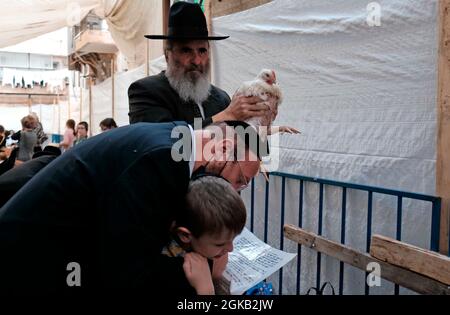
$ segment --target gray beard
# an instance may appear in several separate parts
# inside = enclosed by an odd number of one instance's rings
[[[210,93],[210,88],[211,86],[208,78],[209,76],[209,69],[198,78],[194,81],[193,79],[189,77],[189,74],[184,74],[183,70],[169,65],[167,67],[166,76],[171,86],[179,95],[182,100],[186,102],[193,101],[198,104],[202,104],[208,97]]]

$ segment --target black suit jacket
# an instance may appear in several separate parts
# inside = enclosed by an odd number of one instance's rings
[[[189,165],[187,161],[175,162],[171,157],[172,145],[179,139],[171,139],[172,128],[188,128],[186,123],[174,123],[158,124],[140,123],[116,129],[91,138],[65,153],[35,176],[0,209],[0,288],[11,289],[36,288],[54,290],[69,289],[66,280],[69,273],[66,269],[70,262],[77,262],[81,268],[81,288],[116,287],[145,287],[148,293],[156,289],[160,294],[172,290],[171,286],[186,288],[190,286],[166,281],[177,275],[183,277],[180,261],[160,255],[162,247],[169,241],[169,227],[177,211],[182,211],[189,180]]]
[[[192,125],[194,121],[194,113],[190,104],[181,100],[177,93],[170,85],[165,75],[165,71],[155,76],[146,77],[131,84],[128,91],[130,112],[129,113],[130,123],[145,122],[156,122],[185,121]],[[226,92],[212,85],[211,86],[210,95],[206,101],[202,104],[205,114],[205,119],[202,126],[204,127],[212,123],[212,116],[224,110],[230,104],[230,98]]]

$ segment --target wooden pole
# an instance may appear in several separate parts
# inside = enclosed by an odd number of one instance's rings
[[[80,117],[79,121],[83,120],[82,119],[82,115],[83,99],[83,89],[81,85],[81,76],[79,75],[78,79],[79,83],[78,85],[80,90],[80,94],[79,111],[79,117]]]
[[[149,68],[149,64],[150,60],[149,56],[150,50],[149,44],[150,46],[150,41],[148,40],[146,40],[146,76],[149,76],[150,73]]]
[[[205,16],[207,20],[207,25],[209,33],[213,34],[212,25],[212,14],[213,16],[212,9],[212,1],[210,0],[204,0]],[[212,51],[213,46],[212,48],[211,46],[212,42],[210,42],[210,47],[209,51],[210,55],[210,64],[211,70],[209,75],[209,79],[211,83],[214,77],[214,61]]]
[[[60,136],[61,132],[61,109],[58,103],[57,104],[56,96],[53,100],[53,106],[57,108],[58,112],[58,133]]]
[[[112,87],[112,118],[115,119],[115,56],[113,56],[111,63],[111,69]]]
[[[59,134],[61,134],[61,107],[59,98],[59,94],[57,94],[56,97],[56,101],[58,109],[59,116],[59,120],[58,124]]]
[[[163,34],[166,35],[167,35],[168,16],[169,14],[170,4],[170,0],[163,0],[163,13],[162,26]]]
[[[71,115],[71,98],[70,89],[70,85],[71,84],[67,85],[67,89],[68,105],[68,110],[67,119],[70,119]]]
[[[31,94],[29,94],[28,97],[28,106],[29,112],[31,115],[32,109],[32,105]]]
[[[89,75],[89,120],[88,118],[90,128],[89,129],[89,136],[92,136],[92,79]]]
[[[443,254],[448,254],[449,248],[449,230],[450,220],[449,216],[450,210],[450,19],[449,15],[450,5],[450,0],[439,0],[439,28],[440,32],[439,39],[438,84],[437,132],[437,150],[436,173],[436,194],[442,198],[440,232],[440,252]]]

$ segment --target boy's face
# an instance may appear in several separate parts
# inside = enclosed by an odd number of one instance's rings
[[[234,233],[222,233],[213,235],[209,234],[205,234],[197,238],[190,236],[190,243],[191,249],[195,252],[200,254],[203,256],[211,259],[216,258],[233,251],[233,241],[236,236]]]

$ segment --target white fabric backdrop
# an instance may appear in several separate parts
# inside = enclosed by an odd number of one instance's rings
[[[243,81],[251,79],[263,68],[274,68],[285,97],[276,124],[295,126],[302,131],[302,135],[283,135],[280,142],[280,171],[309,176],[430,194],[435,192],[437,60],[437,1],[423,0],[394,0],[378,1],[381,8],[381,26],[370,27],[367,23],[367,1],[359,0],[336,1],[316,0],[276,0],[263,6],[214,20],[214,32],[232,36],[215,44],[215,82],[232,94]],[[428,248],[430,240],[431,204],[403,200],[402,240]],[[367,193],[349,191],[347,206],[346,243],[362,251],[366,250]],[[396,198],[374,194],[373,209],[373,232],[395,237],[396,225]],[[341,193],[339,189],[327,188],[325,192],[323,235],[340,242]],[[281,181],[275,179],[270,186],[269,243],[279,246]],[[303,223],[305,228],[317,233],[318,211],[318,186],[309,183],[305,188]],[[315,284],[315,252],[303,248],[302,263],[302,293]],[[298,182],[288,181],[286,201],[286,223],[298,224]],[[346,267],[344,293],[364,294],[364,272]],[[331,281],[338,288],[338,261],[322,257],[322,281]],[[257,233],[261,238],[264,206],[264,186],[257,187],[256,213]],[[295,261],[285,272],[285,292],[294,293]],[[383,283],[382,287],[371,289],[372,293],[393,293],[393,286]],[[288,247],[294,251],[297,247],[288,241]]]
[[[54,0],[50,1],[46,0],[31,0],[27,1],[17,0],[1,0],[2,18],[0,21],[0,47],[4,47],[11,46],[36,37],[62,28],[66,26],[73,26],[86,16],[89,11],[99,6],[100,0]]]

